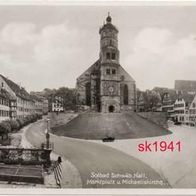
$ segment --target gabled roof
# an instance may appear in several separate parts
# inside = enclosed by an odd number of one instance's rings
[[[77,78],[77,82],[79,80],[86,79],[87,76],[91,77],[90,76],[90,74],[97,73],[100,69],[100,59],[99,59],[85,71]],[[135,82],[135,81],[127,71],[120,65],[119,64],[119,69],[128,81],[132,81]]]
[[[22,88],[18,85],[9,79],[0,74],[0,76],[4,79],[7,84],[12,90],[16,95],[17,96],[23,99],[32,101],[32,100],[29,93],[23,88]]]
[[[9,99],[9,96],[6,90],[2,89],[0,89],[0,97],[5,99]]]
[[[179,95],[179,98],[183,98],[186,103],[191,103],[193,100],[195,96],[196,95],[190,94],[186,93],[188,92],[183,91],[182,94]]]
[[[15,96],[14,98],[10,93],[5,90],[6,89],[1,88],[0,91],[0,97],[10,100],[15,100]]]
[[[35,95],[32,95],[30,94],[31,99],[34,101],[42,102],[42,99]]]
[[[157,87],[153,88],[153,90],[159,92],[160,95],[163,100],[164,95],[167,93],[168,93],[172,102],[174,102],[178,97],[178,96],[175,90],[173,89],[171,89],[163,87]]]

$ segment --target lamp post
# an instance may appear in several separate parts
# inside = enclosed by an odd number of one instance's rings
[[[47,123],[46,136],[46,149],[49,149],[50,145],[50,133],[49,135],[50,127],[50,119],[47,119]]]

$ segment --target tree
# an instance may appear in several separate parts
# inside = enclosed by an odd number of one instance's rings
[[[148,91],[147,94],[147,100],[148,104],[147,102],[148,108],[148,109],[152,111],[155,110],[156,110],[156,109],[161,103],[161,98],[158,93],[157,93],[154,91]]]
[[[64,109],[75,109],[76,103],[76,96],[75,89],[64,87],[62,87],[58,89],[56,93],[56,95],[62,97],[63,99],[63,105]]]
[[[48,99],[49,103],[52,103],[54,99],[55,96],[62,97],[63,99],[63,107],[64,109],[68,109],[75,110],[76,108],[76,92],[74,88],[62,87],[58,88],[60,89],[51,89],[45,88],[44,91],[44,96]]]

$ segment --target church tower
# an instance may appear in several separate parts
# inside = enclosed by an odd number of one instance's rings
[[[108,13],[108,17],[106,19],[106,23],[101,27],[99,32],[100,36],[100,74],[101,72],[100,81],[100,102],[101,112],[120,112],[120,79],[119,66],[120,68],[119,60],[118,39],[118,30],[112,23],[112,19],[110,15]]]
[[[118,30],[112,23],[112,18],[108,13],[106,20],[99,30],[100,38],[100,51],[98,60],[93,64],[77,78],[76,89],[77,90],[76,95],[77,104],[79,107],[83,105],[85,110],[89,110],[95,112],[100,112],[105,113],[112,112],[116,113],[126,111],[134,111],[136,103],[136,89],[135,80],[131,76],[120,64],[119,57],[120,59],[120,53],[118,47]]]

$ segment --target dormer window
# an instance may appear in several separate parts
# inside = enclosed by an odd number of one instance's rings
[[[115,60],[116,58],[116,54],[114,53],[112,53],[112,60]]]

